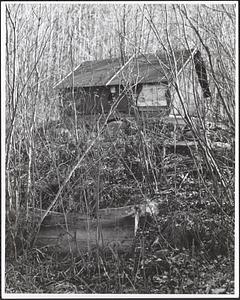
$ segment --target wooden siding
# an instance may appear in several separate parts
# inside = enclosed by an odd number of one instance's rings
[[[111,96],[109,90],[102,88],[88,88],[86,89],[80,88],[74,89],[74,93],[72,93],[71,89],[67,89],[62,92],[62,96],[63,100],[62,103],[62,107],[64,111],[68,116],[73,115],[74,111],[74,101],[75,103],[77,112],[81,114],[92,114],[101,113],[110,109],[110,106],[108,100]]]
[[[65,114],[71,116],[74,112],[74,102],[75,100],[77,113],[89,115],[90,114],[108,113],[115,100],[119,97],[119,89],[116,89],[116,93],[113,98],[109,87],[91,87],[89,88],[75,88],[73,94],[71,89],[67,89],[63,90],[61,95],[62,99],[62,108]],[[119,102],[116,109],[118,112],[128,113],[129,109],[128,101],[126,96],[123,96]]]
[[[190,116],[197,116],[197,109],[203,115],[203,105],[204,101],[203,94],[201,87],[199,83],[194,64],[190,62],[182,71],[178,76],[179,90],[181,94],[184,105]],[[172,86],[170,91],[172,100],[171,114],[181,115],[184,116],[184,111],[178,94],[173,86]]]

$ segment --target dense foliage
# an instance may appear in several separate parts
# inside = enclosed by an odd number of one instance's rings
[[[142,218],[132,249],[127,253],[120,253],[116,250],[111,253],[91,252],[82,257],[73,257],[66,255],[64,259],[53,249],[41,249],[29,247],[29,237],[26,233],[32,225],[23,221],[18,223],[19,228],[15,242],[19,255],[14,263],[10,257],[7,263],[7,288],[8,292],[93,293],[186,293],[232,293],[234,288],[233,284],[234,226],[234,207],[223,196],[220,206],[215,198],[220,191],[214,187],[214,182],[207,175],[207,169],[200,150],[184,151],[179,153],[170,148],[163,157],[162,143],[171,137],[171,126],[153,118],[149,124],[144,124],[144,131],[150,133],[141,140],[138,126],[133,120],[126,126],[125,122],[110,123],[74,174],[63,191],[59,200],[53,208],[57,211],[88,213],[94,215],[98,199],[100,208],[124,206],[143,202],[143,196],[158,202],[159,213],[156,219],[146,215]],[[36,139],[35,166],[39,169],[33,180],[35,187],[34,207],[47,208],[53,200],[60,186],[77,159],[83,152],[88,142],[72,138],[74,132],[65,128],[58,122],[54,122],[48,128],[36,130]],[[21,159],[21,176],[27,176],[27,164]],[[148,165],[146,170],[143,154],[148,151]],[[27,187],[22,186],[22,193],[25,200]],[[11,238],[13,227],[9,231],[9,244],[13,242]],[[219,150],[221,154],[230,155],[226,150]],[[183,130],[179,129],[178,135],[183,137]],[[24,147],[21,152],[24,158]],[[228,167],[225,162],[224,168]],[[231,173],[230,165],[228,171]]]
[[[6,121],[5,165],[6,173],[6,293],[175,293],[234,294],[234,273],[235,141],[236,4],[140,4],[34,3],[8,3],[3,5],[5,13],[6,79],[5,95]],[[86,120],[84,116],[77,116],[77,110],[70,119],[61,118],[59,108],[62,104],[54,85],[82,62],[88,60],[121,57],[123,64],[127,56],[164,51],[172,62],[174,49],[189,49],[195,47],[199,49],[206,64],[212,98],[204,103],[206,120],[210,121],[211,129],[207,126],[198,109],[195,120],[184,113],[185,126],[174,129],[174,125],[166,122],[162,117],[141,119],[138,114],[121,122],[113,122],[103,126],[105,116],[93,116],[92,120]],[[33,247],[36,220],[31,218],[30,209],[47,208],[60,212],[87,213],[94,217],[98,208],[115,207],[142,203],[147,199],[157,201],[159,209],[159,216],[142,218],[130,253],[92,251],[79,257],[62,256],[53,249]],[[192,141],[193,147],[174,147],[176,141]],[[184,109],[185,105],[180,93],[177,77],[173,85]],[[126,88],[131,93],[131,84],[126,82]],[[193,89],[196,104],[200,99]],[[175,68],[170,63],[172,75]]]

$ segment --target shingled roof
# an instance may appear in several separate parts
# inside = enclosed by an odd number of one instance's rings
[[[73,87],[91,87],[95,86],[118,85],[125,81],[133,83],[155,83],[163,81],[166,81],[167,77],[171,76],[171,70],[174,65],[172,60],[168,57],[166,53],[158,53],[154,54],[144,54],[137,57],[131,56],[123,67],[120,58],[90,61],[86,61],[82,63],[72,72],[68,75],[55,86],[55,88],[62,89]],[[177,70],[180,71],[189,58],[193,50],[179,50],[174,53],[177,63]]]
[[[109,59],[90,61],[86,61],[82,63],[76,68],[72,75],[72,72],[56,85],[55,88],[60,88],[60,89],[72,87],[74,84],[74,87],[83,87],[100,86],[104,86],[108,81],[121,67],[121,61],[118,57],[114,59]]]

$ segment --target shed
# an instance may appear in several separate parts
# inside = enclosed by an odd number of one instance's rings
[[[196,106],[200,107],[204,98],[209,98],[211,95],[209,88],[206,68],[200,52],[196,49],[188,50],[185,49],[176,51],[171,55],[165,52],[158,52],[154,54],[142,54],[138,56],[134,55],[128,58],[125,64],[121,65],[121,58],[88,61],[82,62],[76,69],[56,84],[55,88],[59,90],[61,96],[63,111],[71,116],[74,105],[78,114],[91,114],[108,113],[113,109],[123,114],[132,114],[136,107],[140,112],[153,111],[163,111],[167,114],[174,114],[181,115],[183,111],[179,96],[173,84],[177,81],[184,104],[190,115],[196,114]]]

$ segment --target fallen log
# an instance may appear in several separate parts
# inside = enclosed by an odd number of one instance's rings
[[[117,208],[113,208],[99,209],[96,219],[92,217],[75,213],[70,213],[66,214],[55,212],[50,212],[43,221],[37,234],[35,246],[38,247],[53,247],[60,252],[71,252],[77,254],[99,247],[105,250],[118,250],[128,252],[131,248],[139,223],[139,219],[147,213],[154,215],[158,213],[156,203],[149,201],[146,203],[134,206],[134,205]],[[44,214],[46,210],[36,209],[31,210],[32,217],[35,222],[38,222]]]
[[[98,218],[93,218],[89,216],[72,213],[65,214],[50,212],[46,217],[41,225],[40,229],[37,236],[35,246],[38,247],[54,247],[56,251],[63,252],[71,252],[77,254],[99,247],[105,249],[119,250],[126,251],[130,250],[134,238],[135,218],[133,207],[123,207],[125,208],[113,209],[106,209],[99,210]],[[44,211],[34,212],[40,219]]]
[[[159,211],[158,208],[160,199],[152,201],[146,199],[143,204],[133,205],[117,208],[98,209],[97,217],[92,217],[88,215],[84,215],[79,213],[63,213],[43,210],[36,208],[29,208],[27,214],[26,209],[22,208],[17,212],[14,210],[7,211],[6,218],[9,226],[14,228],[17,225],[24,228],[27,224],[31,224],[32,232],[29,236],[32,246],[39,248],[45,247],[50,248],[54,248],[54,251],[61,253],[66,253],[70,252],[78,255],[93,249],[100,248],[104,250],[117,250],[127,252],[132,250],[134,240],[141,218],[145,218],[146,214],[157,215]]]

